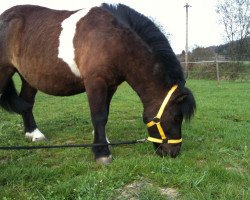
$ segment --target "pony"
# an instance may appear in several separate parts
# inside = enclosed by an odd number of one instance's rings
[[[0,15],[0,105],[5,110],[19,114],[23,118],[25,136],[33,141],[39,141],[47,138],[38,128],[32,112],[36,94],[38,90],[50,95],[61,96],[68,96],[86,92],[91,113],[91,119],[94,131],[94,139],[93,144],[108,144],[103,146],[94,146],[92,150],[96,161],[102,163],[110,163],[112,159],[105,131],[105,126],[108,120],[110,102],[119,85],[125,80],[138,95],[143,105],[143,120],[147,127],[149,136],[148,140],[152,142],[156,152],[161,156],[169,155],[174,158],[179,154],[182,142],[181,126],[184,119],[189,121],[194,114],[196,107],[194,96],[190,90],[185,87],[185,81],[182,68],[166,37],[154,22],[144,15],[125,5],[121,4],[113,5],[104,3],[99,6],[72,11],[62,10],[56,10],[34,5],[18,5],[7,10]],[[19,74],[22,84],[20,94],[16,90],[12,78],[15,73]]]

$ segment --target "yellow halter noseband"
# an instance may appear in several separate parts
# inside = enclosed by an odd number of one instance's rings
[[[180,139],[167,139],[166,134],[164,132],[160,123],[161,117],[166,106],[169,101],[169,100],[176,89],[177,89],[178,85],[174,85],[169,91],[162,104],[157,114],[153,119],[153,120],[147,123],[147,126],[148,128],[154,126],[155,124],[161,137],[161,139],[156,138],[152,137],[148,137],[147,140],[151,142],[158,143],[164,143],[173,144],[177,144],[182,142],[182,138]]]

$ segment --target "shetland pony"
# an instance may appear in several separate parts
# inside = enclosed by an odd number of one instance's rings
[[[182,69],[167,39],[157,26],[148,18],[136,11],[122,4],[114,5],[103,4],[97,7],[87,8],[74,11],[54,10],[43,7],[31,5],[22,5],[13,7],[0,14],[0,104],[5,110],[19,114],[23,117],[25,135],[33,141],[45,140],[45,136],[38,130],[32,111],[36,94],[38,90],[50,95],[67,96],[86,92],[90,108],[92,122],[94,129],[94,143],[108,143],[106,139],[105,126],[108,120],[110,102],[120,83],[126,81],[139,96],[144,108],[143,119],[147,126],[149,134],[148,140],[152,142],[158,154],[162,156],[168,154],[172,157],[176,157],[179,153],[182,142],[181,129],[183,118],[190,119],[195,110],[195,100],[190,90],[186,88]],[[111,151],[106,145],[93,147],[96,162],[107,163],[111,162]],[[21,91],[18,95],[11,77],[17,72],[22,80]]]

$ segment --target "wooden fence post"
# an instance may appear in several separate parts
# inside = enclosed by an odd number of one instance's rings
[[[218,54],[215,54],[215,57],[216,69],[217,81],[219,82],[220,81],[219,70],[218,58]]]

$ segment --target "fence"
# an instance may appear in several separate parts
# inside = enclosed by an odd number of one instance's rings
[[[218,81],[223,80],[233,80],[250,81],[250,61],[236,61],[224,60],[220,60],[215,57],[214,60],[206,61],[201,61],[189,62],[187,63],[187,67],[185,62],[181,62],[183,68],[186,76],[187,78],[196,79],[213,79]]]

